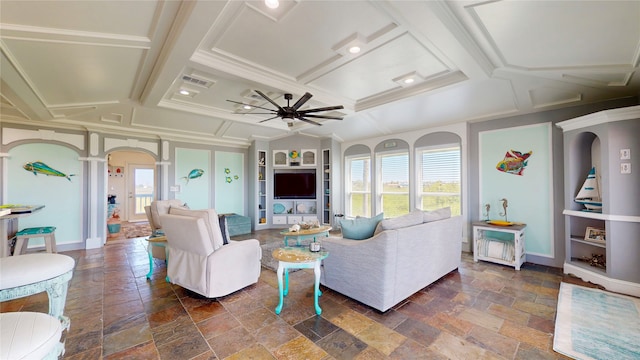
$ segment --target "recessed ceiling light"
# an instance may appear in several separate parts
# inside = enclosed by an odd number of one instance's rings
[[[182,95],[188,96],[189,94],[190,96],[190,92],[186,90],[183,89],[178,92]]]
[[[252,107],[248,105],[243,105],[243,109],[248,110],[252,109]]]
[[[414,82],[416,80],[413,78],[408,78],[404,80],[405,85],[406,84],[410,84]]]
[[[279,7],[279,1],[277,0],[265,0],[265,4],[268,8],[275,9]]]
[[[350,47],[349,48],[349,52],[352,54],[356,54],[360,52],[361,50],[362,49],[358,46],[352,46]]]

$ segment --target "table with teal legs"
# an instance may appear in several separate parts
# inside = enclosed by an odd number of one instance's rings
[[[166,236],[159,236],[155,237],[151,237],[147,238],[148,244],[147,250],[148,250],[149,264],[150,270],[146,276],[150,281],[153,271],[153,260],[152,251],[153,247],[161,247],[165,249],[165,262],[168,266],[168,252],[166,247],[167,243]],[[167,274],[165,281],[167,282],[171,282]]]
[[[320,308],[318,299],[322,294],[319,288],[320,278],[320,269],[321,261],[328,256],[328,252],[323,251],[317,252],[312,252],[306,247],[284,247],[286,248],[275,249],[272,254],[274,258],[279,261],[277,272],[279,295],[279,303],[275,310],[275,314],[280,314],[284,304],[284,296],[288,295],[289,287],[289,269],[295,268],[300,269],[310,268],[314,269],[315,280],[314,285],[314,305],[317,316],[322,313],[322,309]]]

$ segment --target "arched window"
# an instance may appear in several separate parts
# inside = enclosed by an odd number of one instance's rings
[[[409,213],[410,209],[409,159],[409,145],[403,140],[393,139],[383,141],[375,147],[376,165],[376,212],[383,212],[385,218],[392,218]]]
[[[364,145],[354,145],[345,150],[345,215],[352,217],[359,216],[370,217],[372,208],[371,197],[371,153],[368,147]]]
[[[416,141],[416,164],[418,183],[416,190],[416,207],[422,210],[433,210],[444,207],[451,207],[452,215],[461,215],[461,150],[460,139],[456,134],[440,132],[426,135]]]

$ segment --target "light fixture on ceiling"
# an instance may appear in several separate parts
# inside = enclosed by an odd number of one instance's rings
[[[265,0],[265,5],[269,8],[271,9],[275,9],[279,7],[279,1],[277,0]]]
[[[425,78],[418,73],[416,72],[412,72],[395,78],[392,80],[403,87],[407,87],[417,83],[424,80],[424,79]]]
[[[352,56],[360,53],[367,50],[367,38],[362,35],[358,33],[354,33],[338,43],[332,48],[335,52],[343,56]]]
[[[246,105],[243,105],[243,109],[248,110],[252,109],[252,106],[248,105],[244,104]]]
[[[190,93],[188,90],[182,89],[178,92],[182,95],[183,95],[187,96],[191,94]]]

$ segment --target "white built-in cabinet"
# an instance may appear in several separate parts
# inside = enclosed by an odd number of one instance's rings
[[[609,110],[561,122],[556,125],[563,130],[565,174],[565,197],[564,202],[566,255],[564,265],[564,272],[603,286],[609,290],[636,296],[640,295],[640,106]],[[596,177],[602,198],[602,212],[586,211],[583,205],[574,201],[575,196],[583,184],[592,166],[596,168]],[[605,236],[589,236],[588,230],[600,234]]]

